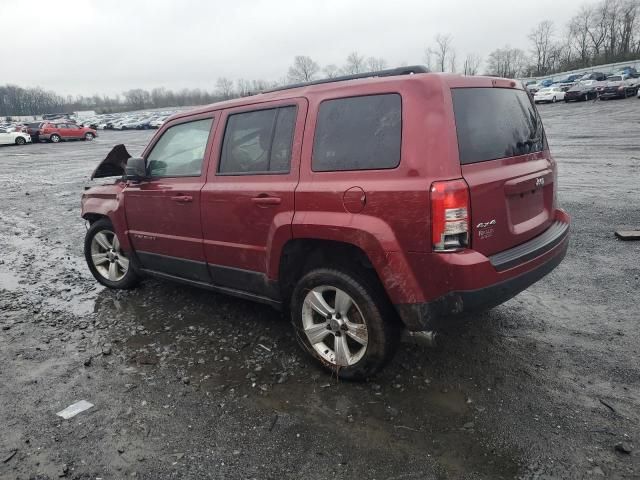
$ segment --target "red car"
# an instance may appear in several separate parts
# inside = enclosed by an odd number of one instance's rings
[[[91,128],[84,127],[71,123],[44,123],[39,127],[38,138],[41,140],[46,140],[54,143],[58,143],[62,140],[83,140],[90,141],[97,137],[97,131]]]
[[[129,158],[125,147],[119,144],[95,170],[93,177],[123,175],[114,183],[90,188],[82,196],[82,217],[90,223],[84,246],[89,269],[100,283],[112,288],[132,288],[144,275],[176,281],[269,304],[289,313],[302,348],[324,366],[345,379],[363,379],[377,372],[393,355],[402,329],[429,331],[454,314],[491,308],[505,302],[553,270],[563,260],[569,244],[569,216],[557,205],[557,171],[537,110],[521,85],[513,80],[424,73],[423,67],[408,67],[305,84],[220,103],[172,116],[156,133],[140,158]]]

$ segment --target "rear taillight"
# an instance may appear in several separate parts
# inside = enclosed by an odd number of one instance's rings
[[[468,186],[463,179],[447,181],[434,182],[431,187],[430,197],[431,203],[432,246],[434,251],[450,251],[465,248],[469,246],[470,215],[469,194]]]

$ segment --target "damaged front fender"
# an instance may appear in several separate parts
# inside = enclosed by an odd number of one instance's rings
[[[119,176],[124,174],[124,170],[127,160],[132,157],[128,152],[124,144],[117,144],[98,165],[91,175],[91,180],[98,178],[102,178],[114,176]]]

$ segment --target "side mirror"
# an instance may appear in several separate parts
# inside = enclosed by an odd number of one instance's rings
[[[125,180],[138,181],[138,182],[143,180],[147,177],[145,161],[144,158],[138,157],[132,157],[127,160],[125,167]]]

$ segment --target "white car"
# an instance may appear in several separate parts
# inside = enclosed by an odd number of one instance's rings
[[[564,100],[565,93],[560,86],[553,86],[551,87],[544,88],[535,93],[534,98],[534,102],[537,103],[548,102],[553,103]]]
[[[162,117],[164,118],[160,118],[152,120],[149,125],[153,128],[160,128],[165,122],[167,117]]]
[[[24,145],[31,142],[31,136],[27,133],[16,131],[9,131],[6,129],[0,129],[0,144],[7,144]]]

